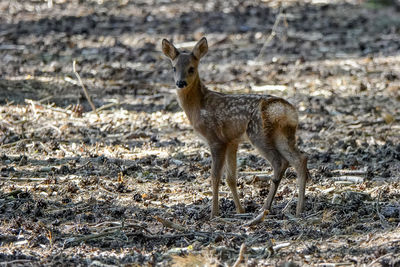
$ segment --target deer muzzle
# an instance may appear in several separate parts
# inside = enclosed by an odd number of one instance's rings
[[[176,86],[179,88],[183,88],[187,86],[187,82],[183,80],[179,80],[176,82]]]

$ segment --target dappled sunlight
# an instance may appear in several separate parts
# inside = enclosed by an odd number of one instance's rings
[[[159,0],[90,0],[0,1],[0,159],[0,265],[134,265],[180,266],[193,264],[212,266],[233,266],[238,258],[241,245],[246,244],[243,266],[306,266],[311,265],[394,266],[399,263],[400,133],[400,57],[399,48],[400,10],[398,1],[369,0],[211,1]],[[237,215],[228,183],[223,179],[219,192],[221,216],[210,220],[212,190],[210,177],[211,157],[209,147],[194,131],[177,100],[172,67],[161,51],[161,41],[164,37],[188,52],[203,35],[207,37],[209,48],[199,65],[200,76],[209,89],[228,94],[267,94],[285,98],[297,108],[299,117],[297,146],[308,155],[308,166],[311,175],[306,188],[305,212],[299,217],[294,217],[297,196],[296,174],[291,166],[280,184],[269,214],[252,226],[246,224],[257,216],[268,194],[273,168],[248,142],[239,147],[237,161],[238,193],[246,213]],[[96,109],[92,109],[73,70],[73,60]]]

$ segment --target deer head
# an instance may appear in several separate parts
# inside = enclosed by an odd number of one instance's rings
[[[188,87],[195,81],[199,79],[198,70],[198,66],[200,59],[206,54],[208,50],[208,46],[207,41],[204,36],[195,46],[191,52],[180,51],[172,44],[167,40],[163,38],[162,44],[162,48],[163,52],[171,61],[173,67],[174,75],[174,80],[177,87],[181,89]]]

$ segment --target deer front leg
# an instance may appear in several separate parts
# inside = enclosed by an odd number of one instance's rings
[[[211,218],[212,218],[219,215],[219,202],[218,198],[219,192],[219,187],[225,160],[226,149],[226,145],[224,144],[210,144],[210,147],[212,159],[211,175],[212,183],[212,201]]]
[[[237,191],[237,179],[236,181],[237,173],[237,154],[238,144],[234,143],[228,145],[226,153],[226,167],[227,183],[232,193],[232,195],[235,205],[237,213],[244,213],[244,209],[241,204],[240,201]]]

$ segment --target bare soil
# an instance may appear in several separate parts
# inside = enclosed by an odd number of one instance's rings
[[[122,266],[232,266],[237,260],[241,244],[246,244],[242,266],[400,266],[400,9],[397,1],[285,1],[280,8],[277,1],[175,1],[163,0],[119,1],[97,0],[9,1],[1,0],[0,8],[0,266]],[[298,108],[301,122],[298,133],[299,147],[309,155],[309,166],[312,177],[307,186],[305,211],[299,219],[293,216],[296,203],[296,173],[290,168],[279,189],[271,213],[258,225],[246,226],[247,222],[257,216],[267,194],[272,168],[248,143],[240,146],[238,187],[247,214],[237,216],[227,185],[223,182],[220,201],[221,217],[210,221],[210,156],[207,146],[196,136],[176,101],[171,67],[160,51],[161,38],[169,38],[180,46],[188,48],[204,34],[208,37],[210,48],[200,67],[200,74],[209,88],[226,93],[243,93],[272,94],[286,98]],[[72,70],[73,59],[97,109],[97,115],[92,111]],[[269,38],[274,24],[281,11],[273,38]]]

